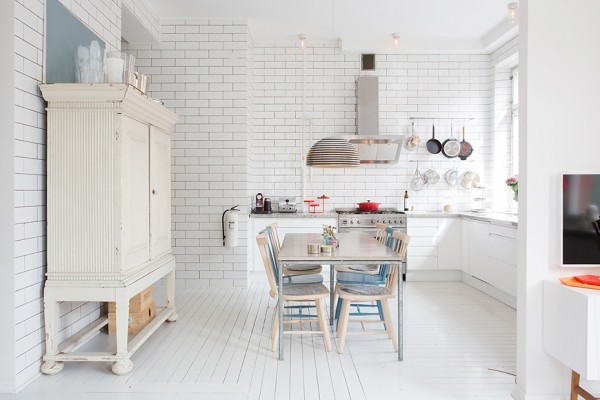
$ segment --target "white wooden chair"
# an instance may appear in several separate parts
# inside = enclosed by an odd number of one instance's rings
[[[336,293],[340,298],[342,303],[339,322],[338,321],[337,335],[340,339],[338,348],[338,352],[342,353],[344,349],[347,335],[352,334],[379,334],[383,331],[367,330],[365,326],[366,323],[384,323],[385,331],[391,340],[395,351],[398,351],[398,345],[391,314],[389,309],[388,300],[395,297],[398,280],[399,269],[399,265],[390,265],[385,286],[353,284],[338,284],[336,288]],[[384,317],[384,321],[371,319],[367,320],[349,319],[350,309],[351,303],[358,302],[364,303],[370,301],[379,301],[383,312]],[[410,237],[404,233],[397,231],[393,231],[393,238],[397,240],[393,249],[404,259],[405,259]],[[357,322],[361,323],[362,330],[358,332],[347,332],[349,322]]]
[[[322,266],[313,264],[299,265],[288,266],[284,267],[284,275],[295,275],[316,274],[320,274],[322,270]],[[280,244],[278,236],[277,228],[277,223],[274,223],[267,225],[267,231],[270,230],[269,235],[271,237],[271,241],[273,245],[273,249],[277,258],[280,250]]]
[[[285,331],[284,334],[323,334],[326,350],[331,352],[331,344],[329,332],[329,326],[327,322],[325,304],[325,300],[329,295],[329,290],[321,283],[313,283],[311,284],[292,284],[284,285],[283,298],[283,302],[314,302],[317,314],[317,319],[313,318],[308,314],[284,314],[284,318],[291,318],[287,320],[284,320],[284,324],[300,323],[300,331]],[[270,241],[266,233],[262,233],[257,236],[256,240],[261,253],[270,288],[270,296],[276,300],[278,297],[278,268],[276,259],[272,257],[272,253],[270,248]],[[276,351],[279,339],[279,317],[278,306],[275,306],[274,319],[272,329],[272,351]],[[305,322],[317,322],[318,320],[320,331],[303,330]],[[303,306],[290,306],[291,310],[299,309],[301,311]]]

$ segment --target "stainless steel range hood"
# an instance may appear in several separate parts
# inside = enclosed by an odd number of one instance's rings
[[[389,164],[398,162],[402,146],[404,135],[379,135],[379,112],[378,89],[378,76],[362,76],[357,79],[357,135],[348,135],[343,137],[356,146],[361,160],[361,164]]]

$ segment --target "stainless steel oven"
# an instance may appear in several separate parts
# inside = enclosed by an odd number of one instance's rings
[[[369,212],[360,212],[356,209],[336,209],[338,216],[338,232],[345,232],[359,231],[368,232],[372,232],[373,237],[375,237],[376,231],[376,223],[382,223],[406,233],[407,219],[404,212],[393,209],[381,209],[380,207],[379,211]],[[406,261],[402,269],[404,277],[406,273]]]

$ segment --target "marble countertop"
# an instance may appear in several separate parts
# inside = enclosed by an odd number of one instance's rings
[[[518,227],[518,215],[501,212],[494,212],[490,211],[486,212],[458,211],[449,212],[433,211],[408,211],[406,214],[408,218],[459,218],[475,220],[493,223],[499,225]],[[284,213],[274,212],[270,214],[249,214],[249,218],[332,218],[337,219],[338,214],[334,212],[318,213],[318,214],[302,212],[292,213]]]
[[[275,212],[268,214],[249,214],[249,218],[333,218],[337,219],[337,213],[333,212],[319,213],[308,213],[304,212],[288,213],[284,213]]]
[[[500,212],[486,211],[488,212],[474,212],[470,211],[448,212],[423,211],[410,211],[406,213],[408,218],[461,218],[488,222],[500,225],[516,227],[518,226],[518,216],[515,214]]]

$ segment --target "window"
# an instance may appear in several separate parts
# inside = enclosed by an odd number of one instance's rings
[[[518,67],[515,67],[512,71],[511,75],[512,83],[512,99],[511,103],[512,107],[511,130],[511,149],[510,154],[511,174],[514,175],[518,174],[519,166],[519,118],[518,114],[519,96],[518,88],[519,84],[519,74]]]

